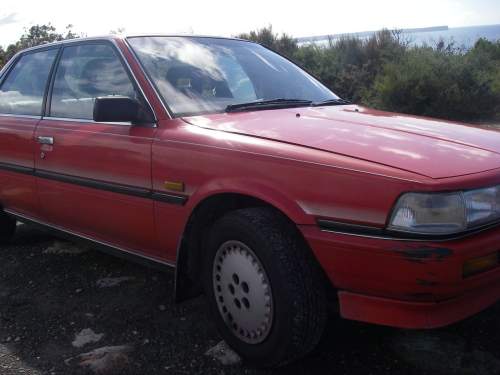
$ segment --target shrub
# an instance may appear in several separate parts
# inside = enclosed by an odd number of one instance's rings
[[[334,92],[346,99],[380,109],[460,120],[478,120],[500,118],[500,41],[495,43],[482,39],[478,40],[474,47],[469,51],[456,47],[454,43],[441,40],[434,46],[412,47],[401,32],[383,30],[368,38],[362,38],[347,36],[332,40],[324,47],[313,44],[300,46],[289,35],[275,35],[270,27],[240,36],[244,38],[259,42],[286,55],[317,77]]]

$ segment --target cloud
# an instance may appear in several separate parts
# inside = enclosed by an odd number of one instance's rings
[[[0,27],[3,26],[15,23],[17,22],[17,13],[15,12],[2,16],[0,16]]]

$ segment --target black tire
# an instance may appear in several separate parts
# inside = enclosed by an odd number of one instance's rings
[[[203,282],[210,309],[215,319],[216,324],[225,341],[248,363],[257,367],[275,367],[287,364],[304,356],[314,349],[320,340],[326,324],[327,313],[325,287],[320,269],[310,250],[294,225],[279,212],[273,209],[260,207],[239,210],[228,213],[214,224],[210,232],[205,250],[206,258],[204,263]],[[251,249],[266,272],[272,294],[272,322],[264,340],[258,343],[247,343],[226,324],[227,318],[221,310],[221,303],[216,300],[218,292],[215,287],[217,274],[217,261],[215,257],[222,245],[236,240]],[[241,317],[243,324],[249,321]]]
[[[0,211],[0,244],[8,244],[11,240],[15,233],[16,227],[16,220],[2,211]]]

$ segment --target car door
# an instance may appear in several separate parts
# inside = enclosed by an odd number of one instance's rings
[[[10,65],[8,70],[3,73],[0,85],[0,205],[5,209],[33,218],[38,218],[40,213],[36,191],[35,179],[33,175],[34,165],[34,131],[41,118],[44,99],[48,78],[57,54],[58,48],[41,49],[25,52],[16,57],[14,63]]]
[[[44,214],[49,222],[65,229],[120,248],[154,256],[158,254],[154,241],[155,234],[153,202],[150,198],[151,186],[151,144],[156,130],[154,121],[147,125],[136,126],[129,123],[98,123],[93,121],[94,102],[97,97],[116,96],[127,96],[142,102],[149,111],[137,85],[115,46],[110,42],[104,40],[97,42],[69,43],[63,47],[53,76],[46,107],[46,113],[36,129],[37,148],[35,159],[36,174],[41,205]]]

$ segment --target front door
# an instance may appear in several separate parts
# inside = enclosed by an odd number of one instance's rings
[[[150,198],[151,186],[151,145],[156,130],[154,125],[135,126],[129,123],[97,123],[93,121],[93,110],[95,98],[109,96],[125,96],[142,101],[139,92],[113,44],[104,42],[73,43],[64,46],[54,75],[46,108],[46,115],[40,122],[36,131],[37,149],[35,155],[35,166],[40,202],[47,221],[63,228],[121,248],[151,256],[160,255],[154,244],[155,232],[153,203]]]

